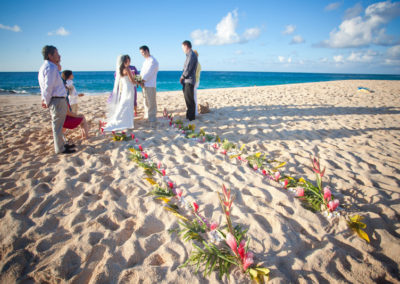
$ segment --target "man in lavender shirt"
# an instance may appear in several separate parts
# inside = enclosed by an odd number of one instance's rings
[[[50,110],[51,117],[55,151],[56,154],[62,153],[65,154],[75,153],[75,149],[71,149],[76,145],[64,145],[64,140],[62,130],[67,112],[67,100],[66,102],[67,93],[59,72],[61,68],[60,63],[61,56],[60,56],[56,47],[47,45],[42,50],[42,54],[45,60],[39,71],[38,78],[41,91],[42,103],[42,107]]]

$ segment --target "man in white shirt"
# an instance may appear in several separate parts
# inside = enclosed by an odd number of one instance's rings
[[[141,84],[144,98],[144,118],[147,118],[150,123],[152,124],[156,122],[157,107],[156,96],[156,84],[157,76],[159,65],[157,61],[154,57],[150,55],[150,52],[148,47],[144,45],[140,47],[140,51],[145,60],[140,71],[140,74],[144,82]]]
[[[49,108],[51,117],[55,151],[56,154],[62,153],[67,154],[74,153],[75,149],[71,149],[76,145],[64,145],[64,142],[62,130],[67,112],[67,103],[66,99],[67,93],[59,72],[61,68],[60,63],[61,56],[60,56],[56,47],[46,45],[42,50],[42,54],[45,60],[39,71],[38,78],[41,91],[42,103],[43,108]]]

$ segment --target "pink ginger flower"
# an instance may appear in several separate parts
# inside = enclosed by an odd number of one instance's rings
[[[139,150],[142,151],[143,151],[143,147],[140,145],[138,145]]]
[[[180,189],[178,188],[174,191],[176,191],[176,196],[180,199],[183,193],[184,192]]]
[[[237,243],[235,237],[230,233],[229,232],[226,236],[226,242],[231,249],[234,253],[236,256],[237,254]]]
[[[225,200],[229,200],[231,196],[230,193],[231,193],[229,189],[227,192],[225,185],[223,185],[222,188],[225,199]]]
[[[289,183],[288,179],[285,179],[284,183],[284,187],[286,190]]]
[[[244,271],[246,271],[248,267],[254,263],[254,261],[253,257],[254,257],[252,252],[247,252],[243,260],[242,261]]]
[[[137,143],[140,141],[136,138],[135,141]]]
[[[173,186],[173,182],[169,181],[168,180],[167,184],[169,188],[173,189],[174,185]]]
[[[203,142],[207,141],[206,140],[205,136],[204,138],[203,136]]]
[[[243,157],[239,156],[236,158],[240,161],[243,159],[241,158]]]
[[[132,132],[131,135],[132,140],[136,139],[135,138],[135,136]]]
[[[279,171],[275,173],[275,181],[279,181],[280,176],[280,172]]]
[[[142,156],[146,159],[148,159],[148,154],[144,152],[142,152]]]
[[[324,198],[326,201],[330,201],[331,197],[331,192],[329,187],[328,186],[324,188]]]
[[[267,175],[267,173],[265,169],[263,169],[262,172],[263,175]]]
[[[225,149],[220,152],[225,155],[227,154],[227,149],[226,151]]]
[[[245,256],[245,244],[246,244],[245,240],[242,240],[239,245],[238,252],[239,255],[242,261],[244,260]]]
[[[103,133],[104,135],[104,128],[102,128],[100,130],[102,135]]]
[[[166,170],[164,169],[162,169],[161,172],[164,177],[166,174]]]
[[[315,173],[319,174],[321,178],[324,176],[325,170],[327,168],[325,168],[322,170],[321,171],[320,164],[319,160],[315,157],[312,160],[313,165],[313,169]]]
[[[160,161],[157,163],[157,168],[160,169],[162,165]]]
[[[216,222],[212,222],[210,225],[210,230],[213,231],[218,228],[218,225],[220,225]]]
[[[301,197],[304,196],[304,188],[297,188],[297,196]]]
[[[258,166],[255,164],[254,166],[253,164],[253,169],[256,170],[258,170]]]
[[[211,146],[215,149],[218,149],[219,148],[217,144],[215,143]]]
[[[193,202],[194,211],[197,212],[198,212],[199,206],[196,202]]]
[[[332,212],[336,210],[339,205],[339,200],[335,199],[335,200],[329,202],[328,204],[328,208],[330,212]]]
[[[170,121],[169,124],[169,126],[172,126],[172,121]]]

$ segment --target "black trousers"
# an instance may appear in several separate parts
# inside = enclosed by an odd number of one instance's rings
[[[186,117],[189,120],[195,120],[195,110],[194,91],[194,85],[189,83],[184,83],[183,90],[185,100],[187,108]]]

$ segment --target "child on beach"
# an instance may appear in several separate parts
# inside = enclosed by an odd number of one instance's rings
[[[61,76],[64,81],[65,86],[67,90],[68,96],[67,96],[71,109],[72,113],[78,113],[78,97],[81,97],[85,95],[83,93],[77,94],[76,90],[73,84],[74,75],[73,74],[71,70],[64,70],[61,75]]]

